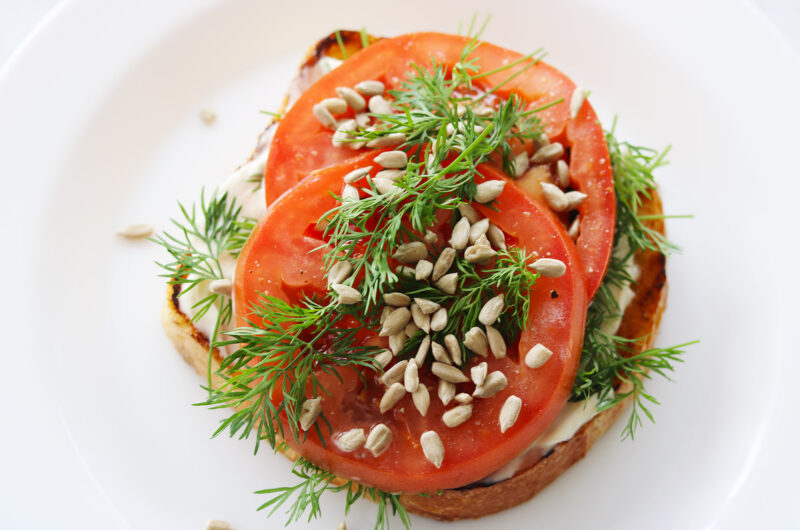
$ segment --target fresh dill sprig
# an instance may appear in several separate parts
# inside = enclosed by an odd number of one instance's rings
[[[349,55],[346,48],[344,44],[340,30],[335,30],[335,36],[340,52],[342,56],[342,60],[346,60]]]
[[[407,530],[412,526],[409,515],[399,500],[399,495],[386,492],[377,488],[369,487],[350,481],[344,481],[329,471],[319,467],[304,458],[300,457],[293,463],[292,472],[299,480],[296,485],[260,490],[254,493],[262,495],[271,495],[270,499],[263,503],[257,510],[271,509],[269,515],[273,515],[281,506],[291,501],[286,512],[288,516],[287,525],[301,520],[308,511],[307,522],[321,515],[320,500],[322,495],[327,492],[337,493],[342,491],[346,492],[345,507],[346,516],[353,504],[362,497],[375,501],[378,506],[375,526],[375,530],[389,530],[391,515],[397,515]]]

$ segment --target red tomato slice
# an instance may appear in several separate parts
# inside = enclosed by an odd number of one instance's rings
[[[586,299],[581,265],[571,241],[553,216],[511,182],[495,204],[499,211],[475,205],[507,234],[509,242],[541,257],[554,257],[567,263],[567,273],[559,278],[539,278],[532,292],[529,323],[516,344],[509,344],[507,358],[479,358],[472,363],[486,360],[490,371],[501,370],[509,380],[508,387],[490,399],[476,399],[472,418],[456,428],[447,428],[440,419],[445,409],[438,398],[435,380],[426,364],[421,371],[421,381],[428,386],[432,404],[425,418],[414,408],[409,393],[389,412],[380,414],[378,404],[385,390],[375,372],[365,371],[366,387],[353,369],[341,370],[342,382],[327,374],[320,377],[331,395],[323,395],[323,412],[334,434],[359,427],[368,432],[375,424],[384,423],[391,429],[394,438],[385,453],[376,458],[363,448],[350,453],[340,451],[332,442],[329,430],[321,424],[326,446],[312,430],[303,444],[289,440],[289,444],[314,463],[341,476],[390,491],[421,492],[463,486],[491,474],[520,453],[550,424],[569,396],[581,351]],[[310,252],[322,242],[310,233],[322,214],[337,204],[328,192],[342,190],[343,175],[370,162],[376,153],[368,153],[341,165],[315,172],[270,206],[241,253],[236,270],[234,299],[238,324],[244,324],[259,291],[294,302],[297,291],[325,293],[321,251]],[[438,431],[446,450],[441,470],[425,459],[419,438],[427,429]],[[521,397],[524,406],[515,425],[504,434],[499,431],[499,410],[510,395]],[[540,369],[530,370],[519,357],[539,342],[553,350],[553,357]],[[377,337],[374,331],[364,330],[359,342],[387,346],[387,339]],[[449,222],[435,227],[441,238],[449,237]],[[473,383],[458,384],[458,392],[473,392]],[[483,173],[501,179],[497,172],[487,167]]]
[[[440,63],[449,68],[457,62],[468,39],[464,37],[437,33],[418,33],[379,41],[360,51],[310,87],[283,117],[276,131],[266,167],[266,196],[268,205],[313,171],[340,163],[354,155],[348,147],[334,147],[331,142],[332,131],[322,126],[313,116],[312,107],[323,99],[336,96],[335,87],[352,86],[366,79],[380,80],[390,89],[398,89],[411,70],[410,63],[429,67],[431,54]],[[603,279],[612,250],[616,211],[612,171],[602,128],[590,103],[585,101],[576,119],[570,119],[569,103],[576,86],[567,76],[546,63],[539,62],[497,90],[496,94],[504,99],[514,92],[533,108],[562,99],[561,103],[539,113],[547,134],[552,141],[558,141],[570,149],[572,186],[590,196],[580,207],[581,231],[576,243],[580,258],[584,264],[587,293],[590,299]],[[481,72],[491,71],[522,58],[521,54],[483,42],[474,54]],[[478,88],[487,89],[500,83],[520,66],[482,78],[475,83]]]

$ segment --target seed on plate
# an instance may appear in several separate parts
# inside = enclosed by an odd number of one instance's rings
[[[424,238],[425,241],[430,244],[435,244],[438,240],[438,239],[437,235],[433,232],[427,229]]]
[[[486,105],[481,105],[474,109],[475,116],[480,117],[489,117],[495,114],[495,110],[491,107]]]
[[[455,335],[451,334],[447,334],[444,339],[445,346],[454,364],[460,366],[462,363],[462,358],[460,345]]]
[[[416,354],[414,358],[414,361],[418,368],[422,366],[426,359],[429,350],[431,345],[431,339],[430,335],[426,335],[422,340],[419,346]]]
[[[508,381],[505,375],[499,371],[495,371],[488,374],[482,385],[477,387],[473,393],[473,397],[482,398],[488,398],[493,396],[502,390],[508,385]]]
[[[361,179],[368,174],[372,168],[372,166],[368,166],[366,167],[362,167],[354,170],[345,175],[344,180],[345,183],[351,184]]]
[[[479,321],[486,326],[492,325],[497,319],[504,308],[504,294],[499,294],[492,298],[484,304],[479,313]]]
[[[392,257],[402,263],[407,264],[415,263],[424,258],[427,257],[428,252],[425,244],[419,241],[413,241],[415,242],[406,243],[399,245]]]
[[[405,171],[397,169],[384,169],[375,174],[375,179],[380,178],[388,180],[394,182],[396,181],[405,174]]]
[[[393,435],[391,429],[384,424],[376,424],[370,431],[366,439],[364,446],[375,457],[380,456],[388,447],[392,440]]]
[[[431,370],[434,375],[444,380],[455,384],[469,381],[465,374],[460,370],[452,365],[436,361],[432,365]]]
[[[449,356],[446,349],[440,344],[438,342],[432,341],[431,346],[431,350],[435,361],[447,364],[452,364],[452,361]]]
[[[401,381],[403,379],[405,370],[407,365],[409,364],[407,360],[404,360],[397,363],[389,369],[382,375],[380,379],[383,384],[388,387],[392,385],[393,383]]]
[[[488,344],[485,332],[479,327],[476,326],[467,331],[464,337],[463,342],[465,346],[478,355],[485,357],[488,353]]]
[[[398,307],[387,316],[380,331],[379,336],[386,337],[401,332],[404,328],[411,318],[411,314],[408,308],[404,307]]]
[[[499,416],[499,420],[501,433],[505,433],[508,429],[514,425],[518,418],[522,406],[522,402],[520,398],[514,395],[507,398],[502,407]]]
[[[360,303],[362,299],[361,293],[352,287],[337,283],[331,284],[331,289],[336,292],[339,298],[339,303],[347,305]]]
[[[375,80],[364,80],[355,85],[355,89],[361,94],[365,96],[373,96],[381,94],[384,92],[385,88],[384,84],[382,82]]]
[[[405,387],[400,382],[394,382],[387,390],[384,394],[380,402],[379,408],[381,413],[384,413],[394,407],[403,397],[406,393]]]
[[[476,386],[479,387],[483,384],[486,378],[488,371],[488,366],[486,362],[482,362],[477,365],[471,367],[470,372],[471,379]]]
[[[563,160],[558,160],[556,166],[556,170],[557,180],[559,187],[565,189],[570,186],[570,181],[569,168],[567,163]]]
[[[336,526],[335,530],[348,530],[347,527],[346,523],[347,522],[343,521]]]
[[[439,398],[443,405],[448,405],[454,398],[456,392],[456,388],[454,384],[448,381],[441,379],[438,381],[437,394]]]
[[[471,226],[469,221],[466,217],[462,217],[454,226],[452,232],[451,237],[449,242],[452,248],[456,250],[463,250],[467,245],[469,240],[470,226]]]
[[[413,321],[408,323],[404,329],[404,331],[405,335],[409,338],[411,338],[417,334],[421,329],[420,329]]]
[[[335,443],[339,449],[345,452],[351,452],[359,448],[365,443],[366,437],[362,428],[355,428],[342,433],[335,439]]]
[[[116,234],[122,237],[132,239],[144,238],[150,236],[154,230],[153,225],[143,223],[141,224],[133,224],[125,226],[116,232]]]
[[[536,369],[545,364],[552,355],[552,351],[543,345],[541,344],[537,344],[529,350],[525,357],[525,364],[532,369]]]
[[[383,349],[379,353],[375,355],[374,360],[384,369],[388,364],[394,357],[393,353],[387,349]]]
[[[464,254],[465,260],[469,263],[483,263],[495,256],[498,253],[494,250],[488,245],[473,245],[466,248]]]
[[[396,274],[407,277],[414,278],[415,276],[415,268],[404,265],[398,265],[395,270]]]
[[[379,148],[395,146],[404,143],[407,139],[406,135],[402,133],[392,133],[380,136],[371,140],[366,143],[366,147],[371,148]]]
[[[487,238],[491,244],[494,249],[501,250],[506,249],[505,235],[503,231],[497,226],[491,223],[490,223],[486,233]]]
[[[470,244],[475,244],[479,238],[487,233],[490,223],[488,218],[485,218],[471,225],[468,240]]]
[[[233,526],[229,522],[221,520],[208,520],[205,526],[205,530],[235,530]]]
[[[463,404],[446,411],[442,416],[442,421],[447,427],[454,428],[464,423],[471,417],[473,408],[472,404]]]
[[[434,268],[434,264],[427,260],[420,260],[416,265],[416,270],[415,279],[418,281],[422,281],[427,280],[430,276]]]
[[[377,191],[380,195],[385,195],[394,192],[395,190],[394,182],[391,180],[383,178],[379,178],[375,177],[372,181]]]
[[[430,315],[425,314],[419,306],[416,303],[411,305],[411,315],[415,325],[427,333],[430,332],[430,321],[431,323]]]
[[[381,324],[383,324],[388,316],[393,312],[395,308],[390,306],[385,306],[382,310],[379,322]]]
[[[504,180],[490,180],[477,185],[474,200],[483,204],[497,199],[503,191],[506,181]]]
[[[569,203],[565,193],[557,186],[551,183],[545,182],[541,182],[541,189],[546,202],[551,209],[557,212],[562,212],[568,210]]]
[[[534,164],[544,164],[552,162],[560,158],[564,153],[564,149],[561,143],[556,142],[540,147],[529,160]]]
[[[457,207],[462,217],[467,218],[470,224],[478,223],[483,217],[473,206],[467,203],[462,203]]]
[[[479,134],[484,131],[484,127],[480,125],[474,125],[473,128],[474,132]]]
[[[347,110],[348,106],[347,102],[342,98],[326,98],[320,102],[330,113],[334,115],[343,113]]]
[[[419,384],[418,365],[413,360],[406,364],[403,378],[404,386],[407,392],[412,393],[418,388]]]
[[[586,98],[587,94],[587,90],[581,87],[576,87],[573,91],[570,101],[570,115],[571,119],[575,119],[581,108]]]
[[[312,112],[315,118],[324,126],[330,129],[336,129],[336,121],[333,117],[328,109],[324,105],[320,104],[317,104],[312,108]]]
[[[514,161],[514,174],[515,178],[519,178],[523,176],[527,170],[529,166],[529,156],[527,152],[524,151],[515,156]]]
[[[299,415],[299,420],[300,426],[304,431],[308,431],[320,415],[321,411],[321,400],[320,396],[315,398],[307,399],[302,403]]]
[[[458,273],[453,272],[445,275],[433,284],[438,289],[446,293],[451,295],[455,294],[457,287],[458,277]]]
[[[540,258],[528,266],[533,269],[541,275],[541,276],[549,278],[555,278],[563,276],[566,271],[566,267],[565,263],[557,259],[549,258]]]
[[[414,301],[419,307],[424,314],[430,314],[434,313],[441,308],[440,304],[423,298],[414,298]]]
[[[360,200],[359,190],[353,186],[349,184],[345,184],[342,191],[341,197],[343,202],[348,201],[356,201]]]
[[[365,129],[369,126],[371,119],[367,112],[360,112],[355,115],[355,121],[360,128]],[[366,107],[366,101],[365,104]]]
[[[435,281],[439,280],[450,268],[456,256],[457,252],[454,248],[448,247],[443,249],[436,261],[433,268],[431,279]]]
[[[363,96],[353,89],[349,87],[337,87],[336,90],[337,94],[356,112],[363,110],[366,106],[366,101]]]
[[[233,285],[232,279],[227,278],[223,278],[214,280],[209,283],[209,291],[215,294],[226,296],[231,296]]]
[[[455,395],[454,400],[459,403],[464,404],[472,403],[473,399],[471,395],[467,393],[463,392]]]
[[[578,208],[584,201],[587,197],[587,195],[581,192],[577,191],[570,191],[565,194],[565,198],[567,202],[567,210],[572,210]]]
[[[408,306],[410,304],[411,300],[409,296],[403,293],[397,292],[392,292],[383,294],[383,299],[386,304],[391,306],[400,307]]]
[[[426,458],[429,461],[438,469],[441,467],[444,457],[444,447],[438,434],[434,431],[425,431],[420,438],[420,443]]]
[[[393,354],[397,355],[402,349],[407,341],[408,338],[404,331],[401,331],[397,333],[389,336],[389,346]]]
[[[431,315],[430,327],[431,331],[442,331],[447,324],[448,319],[447,308],[441,308]]]
[[[415,407],[423,417],[426,415],[430,404],[430,397],[428,389],[424,384],[419,384],[416,390],[412,394],[412,400]]]
[[[383,114],[385,115],[392,114],[392,109],[390,103],[381,95],[375,95],[370,98],[368,104],[369,111],[373,114]]]
[[[487,340],[490,348],[495,358],[505,358],[507,351],[506,344],[500,332],[495,328],[487,324],[486,329]]]
[[[388,151],[381,153],[374,158],[374,162],[385,168],[394,169],[405,168],[408,163],[408,158],[405,152],[398,150]]]
[[[574,220],[570,226],[568,230],[568,235],[573,239],[577,239],[580,232],[580,218],[578,215]]]
[[[202,122],[207,125],[213,125],[216,121],[217,116],[216,112],[210,109],[203,109],[199,111],[199,116]]]

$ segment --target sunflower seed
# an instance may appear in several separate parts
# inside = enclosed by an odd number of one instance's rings
[[[446,381],[453,383],[457,383],[468,382],[469,380],[463,372],[457,368],[449,364],[436,361],[432,365],[431,370],[434,375]]]
[[[469,235],[469,240],[468,240],[470,244],[475,244],[478,239],[482,236],[486,234],[489,228],[489,219],[485,218],[471,225]]]
[[[460,366],[462,363],[462,358],[460,345],[456,337],[452,334],[447,334],[444,339],[445,346],[454,364]]]
[[[405,174],[405,171],[397,169],[384,169],[375,174],[375,179],[379,178],[389,180],[395,182],[401,177]]]
[[[569,187],[570,183],[570,179],[569,170],[568,164],[563,160],[558,160],[556,167],[557,180],[558,184],[561,188],[565,188]]]
[[[384,307],[381,313],[380,320],[380,324],[383,324],[388,316],[393,312],[395,308],[390,306],[384,306]]]
[[[397,363],[389,369],[382,375],[380,379],[383,384],[388,387],[394,383],[398,382],[402,380],[404,376],[404,372],[408,364],[408,360],[404,360]]]
[[[234,530],[234,528],[229,522],[220,520],[210,520],[206,522],[205,530]]]
[[[431,331],[442,331],[447,324],[448,318],[447,310],[445,308],[441,308],[431,315],[430,327]]]
[[[467,393],[462,392],[455,395],[454,400],[459,403],[464,404],[468,404],[473,402],[473,399],[471,395]]]
[[[465,260],[469,263],[483,263],[495,256],[498,253],[494,250],[488,245],[473,245],[465,249],[464,256]]]
[[[405,168],[408,162],[408,158],[406,153],[399,150],[387,151],[380,154],[374,158],[374,162],[385,168],[394,169]]]
[[[509,384],[506,377],[501,371],[495,371],[488,374],[482,385],[477,387],[473,393],[473,397],[482,398],[488,398],[493,396],[505,388]]]
[[[541,182],[541,187],[544,198],[547,203],[553,211],[560,212],[566,211],[568,209],[569,203],[564,192],[556,185],[546,182]]]
[[[481,105],[474,109],[475,116],[480,117],[489,117],[495,114],[495,110],[491,107],[485,105]]]
[[[307,399],[302,403],[299,418],[299,422],[301,427],[304,431],[308,431],[319,416],[321,412],[321,400],[320,396],[315,398]]]
[[[335,439],[335,443],[339,449],[345,452],[351,452],[359,448],[365,443],[366,437],[362,428],[355,428],[342,433]]]
[[[133,224],[125,226],[116,232],[116,234],[122,237],[130,239],[136,239],[148,237],[153,233],[154,229],[152,225],[143,223],[141,224]]]
[[[384,394],[380,402],[379,408],[381,413],[384,413],[394,407],[403,397],[406,393],[405,387],[400,382],[394,382],[387,390]]]
[[[411,305],[411,315],[415,325],[427,333],[430,331],[430,316],[425,314],[419,306],[416,303]]]
[[[544,164],[552,162],[560,158],[564,154],[564,150],[562,144],[556,142],[538,148],[530,160],[532,164]]]
[[[233,284],[232,280],[228,278],[223,278],[214,280],[209,283],[209,291],[215,294],[226,296],[230,297],[232,292]]]
[[[384,84],[382,82],[375,80],[364,80],[355,85],[355,89],[361,94],[365,96],[373,96],[381,94],[384,92],[385,88]]]
[[[566,267],[565,263],[557,259],[549,258],[540,258],[533,263],[528,265],[542,276],[548,278],[555,278],[563,276],[566,271]]]
[[[317,104],[313,106],[312,112],[315,118],[324,126],[330,129],[336,129],[336,121],[333,117],[328,109],[324,105],[320,104]]]
[[[366,100],[355,90],[349,87],[337,87],[336,90],[337,94],[356,112],[363,110],[366,106]]]
[[[507,351],[506,344],[500,332],[490,325],[486,325],[486,333],[489,346],[495,358],[505,358]]]
[[[440,379],[438,383],[437,393],[439,398],[443,405],[448,405],[454,398],[456,392],[456,388],[454,384],[444,380]]]
[[[336,526],[335,530],[348,530],[347,527],[346,522],[344,521],[342,522],[341,522]]]
[[[435,244],[438,240],[438,239],[437,235],[433,232],[427,229],[424,238],[425,241],[430,244]]]
[[[549,138],[546,134],[542,132],[542,133],[535,137],[534,141],[536,148],[537,149],[550,144],[551,143]]]
[[[570,226],[568,230],[568,235],[573,239],[577,239],[580,233],[580,218],[578,215],[574,220]]]
[[[486,362],[482,362],[477,365],[473,366],[470,370],[471,381],[478,387],[482,386],[486,378],[488,371],[488,366]]]
[[[399,275],[408,277],[413,278],[415,277],[415,268],[404,265],[400,265],[396,267],[395,272]]]
[[[423,298],[415,298],[414,301],[420,308],[424,314],[430,314],[434,313],[441,308],[440,304],[434,302]]]
[[[339,303],[347,305],[360,303],[362,299],[361,293],[352,287],[337,283],[331,284],[331,289],[335,291],[339,298]]]
[[[413,360],[406,364],[403,378],[404,386],[407,392],[411,393],[415,392],[419,385],[419,381],[418,368],[417,364]]]
[[[479,134],[484,131],[484,127],[480,125],[474,125],[473,128],[474,132]]]
[[[345,185],[342,191],[341,196],[343,202],[348,201],[356,201],[360,200],[360,195],[358,189],[353,186],[349,184],[345,184]]]
[[[341,98],[326,98],[319,103],[324,106],[330,113],[334,115],[343,113],[347,110],[348,106],[347,102]]]
[[[445,128],[446,134],[449,137],[453,135],[456,131],[456,130],[452,123],[447,123]]]
[[[485,357],[488,353],[488,344],[485,332],[480,328],[476,326],[466,332],[463,342],[465,346],[478,355]]]
[[[453,272],[445,275],[433,284],[438,289],[446,293],[451,295],[455,294],[457,287],[458,277],[458,273]]]
[[[416,265],[416,270],[415,279],[418,281],[422,281],[427,280],[430,276],[433,270],[434,266],[430,261],[426,260],[420,260]]]
[[[352,184],[363,178],[364,176],[368,175],[372,168],[371,166],[364,167],[358,168],[348,173],[344,178],[344,182],[348,184]]]
[[[425,431],[420,438],[420,443],[426,458],[429,461],[438,469],[441,467],[444,457],[444,449],[440,436],[434,431]]]
[[[449,242],[452,248],[456,250],[463,250],[466,246],[469,240],[470,226],[471,226],[469,221],[466,217],[462,217],[454,226],[452,232],[451,237]]]
[[[407,139],[406,135],[402,133],[391,133],[386,135],[380,136],[371,140],[366,143],[366,147],[371,148],[379,148],[395,146],[404,143]]]
[[[514,159],[514,174],[515,178],[519,178],[523,176],[527,170],[529,166],[529,156],[527,152],[523,151],[517,155]]]
[[[570,101],[570,115],[571,119],[575,119],[581,108],[587,96],[587,92],[584,88],[576,87],[573,92]]]
[[[439,280],[450,268],[456,256],[457,252],[454,248],[448,247],[443,249],[436,261],[433,268],[431,279],[435,281]]]
[[[474,207],[467,203],[462,203],[457,207],[462,217],[467,218],[470,224],[478,223],[483,217]]]
[[[565,194],[565,198],[567,201],[567,210],[572,210],[578,208],[584,201],[587,197],[587,195],[581,192],[577,191],[570,191]]]
[[[498,250],[502,250],[506,248],[505,235],[503,231],[497,226],[491,223],[490,222],[486,235],[487,237],[493,247]]]
[[[381,367],[385,368],[388,364],[394,357],[393,353],[389,349],[384,349],[379,353],[375,355],[374,359]]]
[[[355,115],[355,120],[358,126],[362,128],[366,128],[369,126],[371,119],[369,115],[365,112],[360,112]],[[365,104],[366,107],[366,101]]]
[[[365,449],[371,452],[374,457],[380,456],[388,447],[392,440],[393,435],[391,429],[384,424],[377,424],[371,429],[364,445]]]
[[[502,192],[506,183],[506,180],[490,180],[477,185],[476,192],[474,197],[477,202],[484,204],[494,200],[498,198]]]
[[[381,329],[379,335],[384,337],[396,334],[402,331],[411,318],[411,312],[405,307],[399,307],[390,313],[385,320]]]
[[[400,307],[408,306],[411,301],[410,297],[403,293],[397,292],[392,292],[383,294],[383,299],[386,304],[391,306]]]
[[[486,326],[492,325],[497,319],[504,308],[504,294],[499,294],[492,298],[484,304],[479,313],[479,321]]]
[[[426,386],[422,384],[419,384],[416,390],[412,394],[412,400],[414,405],[422,416],[424,417],[427,413],[430,403],[430,397],[429,392]]]
[[[372,114],[383,114],[385,115],[392,114],[392,109],[390,103],[381,95],[376,95],[369,98],[368,107]]]
[[[421,329],[413,322],[410,322],[405,326],[404,331],[405,335],[409,338],[411,338],[417,334]]]
[[[522,402],[520,398],[514,395],[507,398],[502,407],[499,416],[499,420],[501,433],[505,433],[508,429],[514,425],[518,418],[522,406]]]
[[[424,363],[431,345],[431,339],[430,335],[426,335],[422,340],[419,346],[416,354],[414,358],[414,361],[418,367],[421,367]]]
[[[438,342],[432,341],[431,346],[432,354],[436,362],[444,363],[449,365],[453,363],[449,356],[446,349],[440,344]]]
[[[391,180],[383,178],[379,178],[375,177],[372,181],[377,191],[380,195],[385,195],[394,192],[395,189],[394,182]]]
[[[400,332],[389,336],[389,346],[394,355],[396,355],[401,351],[405,344],[408,338],[404,331]]]
[[[442,416],[442,421],[447,427],[454,428],[464,423],[471,417],[473,408],[472,404],[464,404],[455,407],[445,412]]]
[[[415,263],[424,258],[427,257],[428,252],[425,244],[419,241],[413,241],[415,242],[406,243],[399,245],[392,257],[402,263],[407,264]]]
[[[532,369],[537,369],[546,363],[552,355],[552,351],[543,345],[541,344],[537,344],[529,350],[525,357],[525,364]]]

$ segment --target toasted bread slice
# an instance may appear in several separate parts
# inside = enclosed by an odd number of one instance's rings
[[[408,511],[440,520],[454,520],[480,517],[507,509],[530,499],[584,456],[598,438],[611,427],[626,406],[625,402],[598,414],[579,429],[572,438],[557,445],[546,455],[528,468],[519,470],[513,477],[491,485],[470,486],[423,495],[403,495],[399,498]],[[618,334],[631,339],[646,337],[635,346],[636,353],[652,347],[665,305],[667,288],[664,256],[655,252],[639,252],[633,257],[641,272],[637,281],[631,287],[636,295],[625,311]],[[206,377],[209,359],[209,339],[193,325],[189,317],[181,311],[179,301],[180,285],[168,285],[162,316],[163,324],[168,336],[184,359],[202,376]],[[341,50],[335,34],[331,34],[311,48],[283,103],[287,108],[318,75],[320,61],[327,57],[341,59]],[[347,53],[353,53],[361,48],[361,36],[358,32],[341,31],[340,36]],[[654,191],[652,197],[644,202],[641,213],[662,214],[660,197]],[[217,386],[221,381],[215,374],[222,359],[218,351],[214,350],[211,357],[212,385]],[[268,144],[270,128],[276,126],[273,122],[262,135],[251,158],[257,156]],[[647,222],[651,228],[664,233],[663,220],[654,219]],[[292,460],[298,458],[298,452],[287,448],[283,453]],[[623,385],[618,391],[627,391]],[[369,37],[371,43],[376,38]]]

